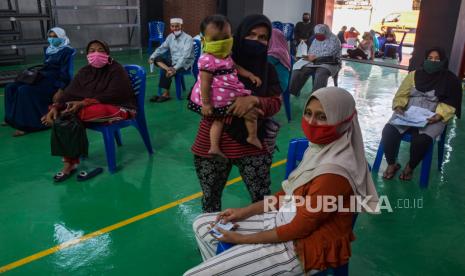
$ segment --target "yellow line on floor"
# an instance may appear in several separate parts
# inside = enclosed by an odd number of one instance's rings
[[[187,202],[201,197],[203,192],[199,192],[183,198],[138,215],[88,234],[78,238],[73,239],[37,253],[11,263],[4,266],[0,267],[0,273],[3,273],[47,256],[85,241],[115,230],[162,212]],[[229,186],[242,180],[241,176],[236,178],[229,180],[225,186]],[[271,168],[277,167],[286,163],[286,158],[272,164]]]

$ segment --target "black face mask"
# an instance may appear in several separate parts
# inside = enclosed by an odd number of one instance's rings
[[[302,22],[308,23],[310,20],[311,19],[305,18],[301,19],[304,21]]]
[[[244,40],[242,44],[241,51],[241,52],[248,56],[248,57],[261,56],[265,55],[267,51],[267,46],[262,43],[258,42],[257,40],[245,39]]]

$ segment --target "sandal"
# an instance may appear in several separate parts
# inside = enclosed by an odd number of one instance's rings
[[[23,136],[27,134],[27,132],[19,130],[16,130],[13,134],[12,136],[15,137],[19,137]]]
[[[405,173],[405,169],[404,169],[399,176],[399,179],[404,181],[408,181],[412,180],[413,176],[413,169],[410,173],[406,174],[408,173]]]
[[[94,177],[103,172],[103,168],[99,168],[101,167],[91,170],[93,171],[88,172],[84,171],[80,171],[78,175],[77,176],[77,181],[81,181],[80,182],[88,180]]]
[[[56,183],[62,182],[66,180],[72,176],[77,170],[76,169],[72,169],[68,174],[66,174],[61,171],[55,174],[55,176],[53,178]]]
[[[387,172],[387,169],[383,174],[383,179],[390,180],[394,177],[397,172],[401,167],[401,165],[397,163],[394,168],[392,172]]]
[[[169,100],[172,98],[169,96],[160,96],[156,101],[157,103],[161,103]]]
[[[150,102],[157,102],[160,97],[161,96],[156,95],[158,96],[154,96],[149,99]]]

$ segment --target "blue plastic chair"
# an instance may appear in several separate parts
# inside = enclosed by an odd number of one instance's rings
[[[278,29],[284,33],[284,24],[282,22],[278,21],[273,21],[272,24],[272,28],[274,28]]]
[[[385,47],[384,54],[383,58],[386,58],[386,54],[392,49],[394,49],[396,52],[400,63],[402,60],[402,50],[404,41],[406,36],[408,32],[404,32],[400,43],[398,44],[384,43]]]
[[[435,141],[433,141],[426,154],[422,161],[420,179],[420,188],[427,188],[429,183],[429,178],[433,156],[434,146]],[[440,135],[438,143],[438,162],[437,164],[439,172],[442,170],[444,155],[445,142],[446,138],[447,126],[446,126],[442,134]],[[378,173],[383,158],[384,152],[384,147],[383,142],[381,139],[377,152],[375,160],[373,164],[373,171]],[[409,133],[405,133],[402,137],[402,141],[411,142],[411,136]]]
[[[161,21],[150,21],[148,24],[149,35],[148,42],[148,46],[147,50],[148,54],[152,54],[153,50],[152,49],[152,43],[156,42],[160,43],[160,44],[164,42],[165,38],[164,37],[165,23]]]
[[[201,44],[199,40],[195,39],[193,39],[194,62],[192,66],[189,70],[184,70],[179,72],[174,76],[175,82],[176,96],[178,100],[182,100],[182,91],[186,91],[186,87],[184,77],[186,75],[192,74],[196,81],[199,72],[198,65],[198,60],[200,56],[201,52]],[[162,90],[159,86],[158,91],[158,95],[162,95]],[[163,73],[162,69],[160,69],[160,77]]]
[[[110,173],[114,173],[116,169],[115,139],[119,147],[122,143],[120,129],[130,126],[134,126],[139,132],[141,136],[149,154],[153,154],[153,151],[147,126],[146,121],[144,107],[144,103],[146,83],[146,72],[141,66],[135,65],[125,65],[124,67],[128,74],[137,99],[137,110],[136,117],[133,119],[119,121],[109,124],[92,124],[88,126],[88,128],[102,133],[104,141],[107,161]]]
[[[294,24],[290,23],[284,23],[283,26],[283,30],[282,30],[287,41],[291,41],[293,40],[294,30]]]
[[[74,60],[77,52],[76,48],[75,50],[74,48],[71,56],[69,60],[68,67],[68,72],[71,80],[72,78],[73,80],[74,72]]]

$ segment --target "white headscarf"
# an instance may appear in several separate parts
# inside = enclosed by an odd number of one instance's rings
[[[323,34],[326,36],[325,40],[321,41],[314,39],[309,49],[308,54],[310,55],[314,55],[317,57],[328,57],[326,56],[341,57],[341,44],[339,40],[336,35],[334,35],[326,24],[319,24],[314,27],[315,34]]]
[[[282,184],[283,189],[287,195],[292,195],[295,189],[306,184],[319,175],[330,173],[339,175],[345,177],[349,182],[356,196],[360,196],[362,200],[370,196],[367,204],[371,210],[375,210],[379,200],[368,166],[365,156],[363,140],[357,116],[356,114],[351,121],[342,125],[338,129],[339,133],[344,132],[340,138],[333,142],[327,145],[319,145],[311,144],[305,153],[302,160],[299,165]],[[356,111],[355,106],[355,102],[351,94],[347,91],[343,89],[335,87],[329,87],[316,90],[308,100],[305,106],[305,108],[313,97],[319,100],[326,114],[328,125],[334,125],[343,121],[352,115]]]
[[[48,35],[50,32],[54,32],[57,36],[59,38],[63,39],[63,41],[59,46],[49,45],[45,52],[48,54],[54,54],[66,47],[69,47],[70,40],[69,39],[66,35],[66,33],[64,29],[58,27],[54,27],[48,31]]]

